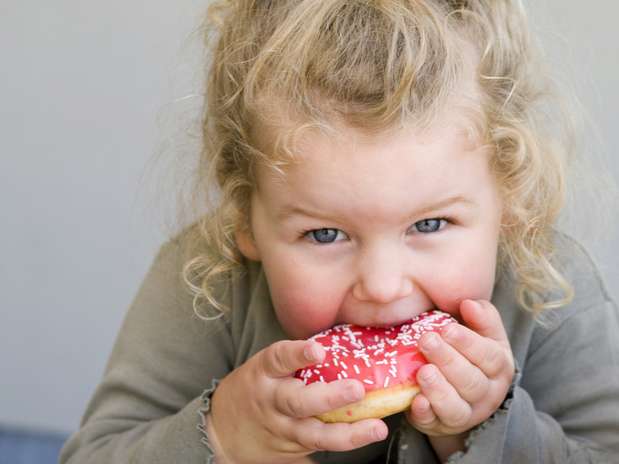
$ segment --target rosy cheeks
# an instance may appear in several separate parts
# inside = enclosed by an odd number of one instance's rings
[[[275,308],[278,319],[284,330],[292,339],[304,339],[333,326],[336,322],[335,315],[335,311],[321,309],[311,302],[306,302],[300,301],[296,303],[293,301],[288,302],[281,298]]]
[[[439,309],[446,312],[455,317],[459,318],[460,303],[466,299],[490,299],[492,293],[493,283],[493,278],[477,272],[473,268],[470,273],[455,272],[445,275],[433,281],[426,289],[435,306]]]
[[[460,303],[466,299],[490,299],[494,283],[494,263],[492,256],[484,257],[480,256],[472,250],[470,245],[463,243],[460,248],[468,252],[452,253],[448,256],[442,255],[436,258],[436,262],[428,261],[423,264],[424,273],[417,275],[419,290],[425,293],[435,307],[458,318]]]
[[[276,314],[285,332],[293,338],[306,338],[332,326],[337,322],[338,310],[340,303],[337,295],[329,294],[329,288],[324,286],[309,285],[280,281],[278,285],[272,285],[271,290]]]

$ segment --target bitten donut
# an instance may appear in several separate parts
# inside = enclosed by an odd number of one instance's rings
[[[351,422],[368,418],[381,418],[407,409],[419,390],[415,379],[418,369],[428,362],[418,349],[418,342],[424,332],[435,331],[455,321],[449,314],[436,310],[423,313],[401,325],[386,328],[368,327],[346,324],[339,325],[310,337],[323,346],[326,352],[324,362],[296,371],[295,377],[301,379],[306,385],[316,382],[329,382],[341,379],[352,378],[360,380],[365,388],[366,394],[363,400],[326,413],[316,417],[325,422]]]

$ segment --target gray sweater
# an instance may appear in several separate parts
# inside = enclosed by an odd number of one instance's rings
[[[185,235],[181,235],[162,246],[127,313],[101,381],[87,407],[79,430],[72,435],[62,450],[60,464],[121,464],[206,463],[212,461],[207,437],[200,426],[201,414],[208,411],[209,397],[216,382],[263,348],[278,340],[288,338],[275,317],[265,276],[259,263],[247,261],[245,274],[218,290],[220,297],[233,309],[223,317],[210,321],[201,320],[193,312],[192,299],[181,280]],[[619,310],[609,296],[592,261],[583,249],[570,240],[562,238],[559,246],[569,257],[563,260],[564,273],[575,287],[576,298],[569,306],[545,314],[543,325],[537,322],[515,302],[513,280],[506,275],[495,283],[492,301],[501,313],[517,365],[517,373],[508,399],[496,413],[470,433],[466,451],[451,456],[449,464],[512,463],[619,463]],[[391,432],[385,441],[349,452],[321,452],[311,456],[318,463],[379,463],[418,464],[438,462],[427,438],[409,425],[401,413],[385,419]]]

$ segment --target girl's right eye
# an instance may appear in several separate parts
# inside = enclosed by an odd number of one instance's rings
[[[339,232],[339,229],[329,228],[323,228],[321,229],[315,229],[306,231],[301,235],[304,237],[308,237],[314,242],[320,244],[327,244],[335,242]]]

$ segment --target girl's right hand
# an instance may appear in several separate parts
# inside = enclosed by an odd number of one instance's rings
[[[325,354],[324,348],[315,341],[279,341],[259,352],[223,379],[212,396],[210,425],[219,443],[221,456],[217,456],[217,463],[234,464],[270,463],[277,464],[292,463],[316,451],[347,451],[386,439],[388,432],[386,424],[381,419],[369,419],[356,422],[327,424],[317,420],[314,416],[362,399],[365,394],[364,386],[359,380],[345,379],[327,383],[316,382],[306,386],[302,381],[293,377],[294,371],[323,361]]]

